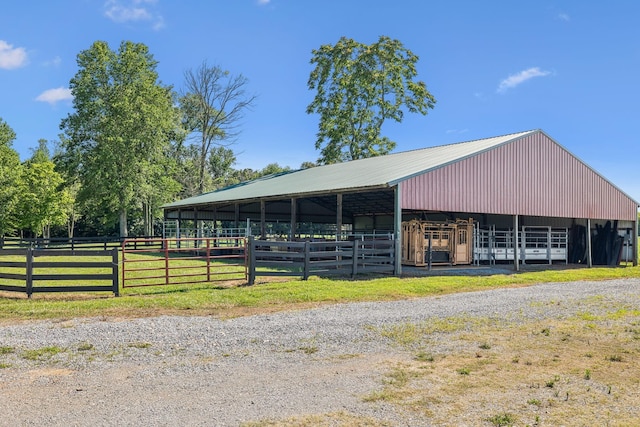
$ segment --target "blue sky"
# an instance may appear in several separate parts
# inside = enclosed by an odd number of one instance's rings
[[[245,115],[240,136],[233,148],[239,154],[237,167],[259,169],[271,163],[298,168],[303,161],[315,161],[319,154],[314,147],[318,117],[304,112],[314,93],[307,89],[312,49],[337,42],[342,35],[364,43],[374,43],[381,34],[393,37],[419,56],[418,73],[438,102],[427,116],[407,115],[401,124],[386,123],[382,133],[397,142],[396,152],[540,128],[635,199],[640,201],[640,182],[635,175],[640,152],[638,141],[640,54],[640,2],[625,0],[606,2],[593,1],[431,0],[317,0],[58,0],[45,2],[13,1],[0,5],[0,116],[18,133],[14,146],[24,161],[40,139],[57,140],[60,121],[73,110],[67,84],[77,70],[76,55],[97,40],[107,41],[114,50],[124,39],[146,44],[157,61],[161,81],[181,90],[184,70],[198,67],[203,60],[249,78],[248,90],[258,96],[255,107]]]

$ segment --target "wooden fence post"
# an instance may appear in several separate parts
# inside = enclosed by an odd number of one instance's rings
[[[165,246],[164,254],[165,258],[165,284],[169,285],[169,249],[168,240]],[[178,247],[180,247],[179,244]]]
[[[308,280],[310,267],[310,243],[309,241],[305,241],[304,246],[304,257],[303,276],[303,280]]]
[[[206,238],[206,258],[207,278],[207,282],[211,282],[211,259],[210,238]]]
[[[352,254],[352,278],[355,278],[358,273],[358,250],[359,244],[358,246],[358,241],[354,239],[353,243]]]
[[[255,282],[256,270],[255,247],[255,239],[253,236],[249,236],[248,241],[247,249],[249,253],[248,252],[249,268],[249,275],[248,284],[252,286]]]
[[[118,247],[111,249],[112,255],[112,272],[113,292],[116,297],[120,296],[119,295],[119,285],[118,280],[119,276],[118,271],[119,264],[118,263]]]
[[[31,298],[33,291],[33,247],[28,247],[26,251],[26,291],[28,298]]]

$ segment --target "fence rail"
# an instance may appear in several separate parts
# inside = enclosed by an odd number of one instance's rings
[[[395,240],[389,239],[319,242],[261,241],[250,238],[249,281],[250,285],[254,284],[256,276],[299,276],[306,280],[312,275],[346,275],[353,276],[366,273],[394,273]]]
[[[159,238],[149,239],[124,240],[121,247],[122,255],[122,263],[121,276],[122,287],[140,287],[147,286],[191,284],[233,280],[246,280],[248,275],[246,257],[246,239],[242,237],[221,237],[217,238],[173,238],[163,239]]]
[[[90,292],[109,291],[119,296],[118,277],[118,249],[104,250],[51,250],[27,248],[23,249],[0,249],[0,291],[25,292],[30,298],[33,293],[44,292]],[[84,273],[76,273],[77,269],[89,270]],[[59,257],[65,257],[64,261],[59,261]],[[65,273],[71,269],[75,273]]]
[[[68,249],[68,250],[85,249],[101,249],[106,250],[114,248],[120,248],[124,240],[129,240],[132,245],[149,245],[151,237],[131,238],[130,239],[114,236],[108,236],[106,237],[78,237],[68,238],[64,237],[42,238],[0,237],[0,249],[25,248]]]

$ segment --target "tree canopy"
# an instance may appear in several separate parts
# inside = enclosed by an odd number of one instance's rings
[[[69,193],[63,186],[63,178],[55,169],[55,164],[51,161],[49,151],[46,145],[46,140],[39,140],[39,146],[33,153],[32,157],[23,164],[23,171],[20,186],[20,195],[18,204],[19,218],[21,229],[29,230],[36,236],[49,237],[51,225],[64,225],[67,220],[67,207],[71,202],[71,197]]]
[[[247,93],[246,88],[248,81],[243,75],[233,75],[218,66],[211,66],[204,62],[196,69],[189,69],[184,73],[185,81],[185,90],[180,99],[180,104],[183,116],[183,124],[193,143],[182,154],[187,155],[186,160],[192,169],[190,173],[197,177],[197,195],[214,188],[212,183],[216,181],[220,166],[227,165],[227,170],[235,161],[235,157],[230,160],[228,151],[214,149],[232,143],[239,131],[240,122],[246,110],[250,108],[255,100],[255,96]],[[207,163],[215,176],[207,176]],[[223,155],[221,159],[213,159],[218,155]]]
[[[59,162],[64,168],[69,178],[81,182],[78,198],[85,202],[89,200],[109,211],[117,211],[121,236],[127,236],[127,212],[142,203],[158,206],[174,195],[157,194],[168,183],[159,181],[165,178],[165,169],[170,168],[169,159],[165,154],[172,139],[180,137],[179,113],[175,106],[172,88],[161,84],[156,71],[157,63],[144,44],[127,41],[121,43],[118,51],[111,50],[105,41],[97,41],[88,49],[79,53],[77,59],[79,70],[70,82],[75,112],[63,119],[61,125],[63,132],[60,145]]]
[[[417,73],[416,64],[419,58],[398,41],[382,35],[376,43],[368,45],[343,37],[334,45],[323,45],[312,52],[311,64],[315,64],[308,81],[308,88],[317,92],[313,100],[307,107],[307,113],[320,115],[316,146],[321,152],[318,163],[327,164],[386,154],[395,148],[395,142],[381,135],[382,125],[386,119],[402,122],[405,108],[408,112],[426,115],[428,110],[434,107],[436,100],[428,90],[424,82],[415,80]]]
[[[16,136],[15,131],[0,117],[0,236],[3,236],[14,231],[18,225],[17,205],[19,198],[19,187],[21,176],[21,167],[19,155],[12,147],[12,143]]]

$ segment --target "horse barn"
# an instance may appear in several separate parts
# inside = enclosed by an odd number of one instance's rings
[[[434,264],[455,265],[510,263],[516,268],[527,263],[564,263],[592,265],[617,265],[622,261],[637,263],[637,221],[638,203],[555,141],[540,129],[501,136],[421,149],[272,175],[164,205],[165,236],[214,236],[235,228],[260,240],[310,241],[315,240],[334,241],[391,239],[395,249],[391,261],[393,272],[400,275],[403,265],[418,267]]]

